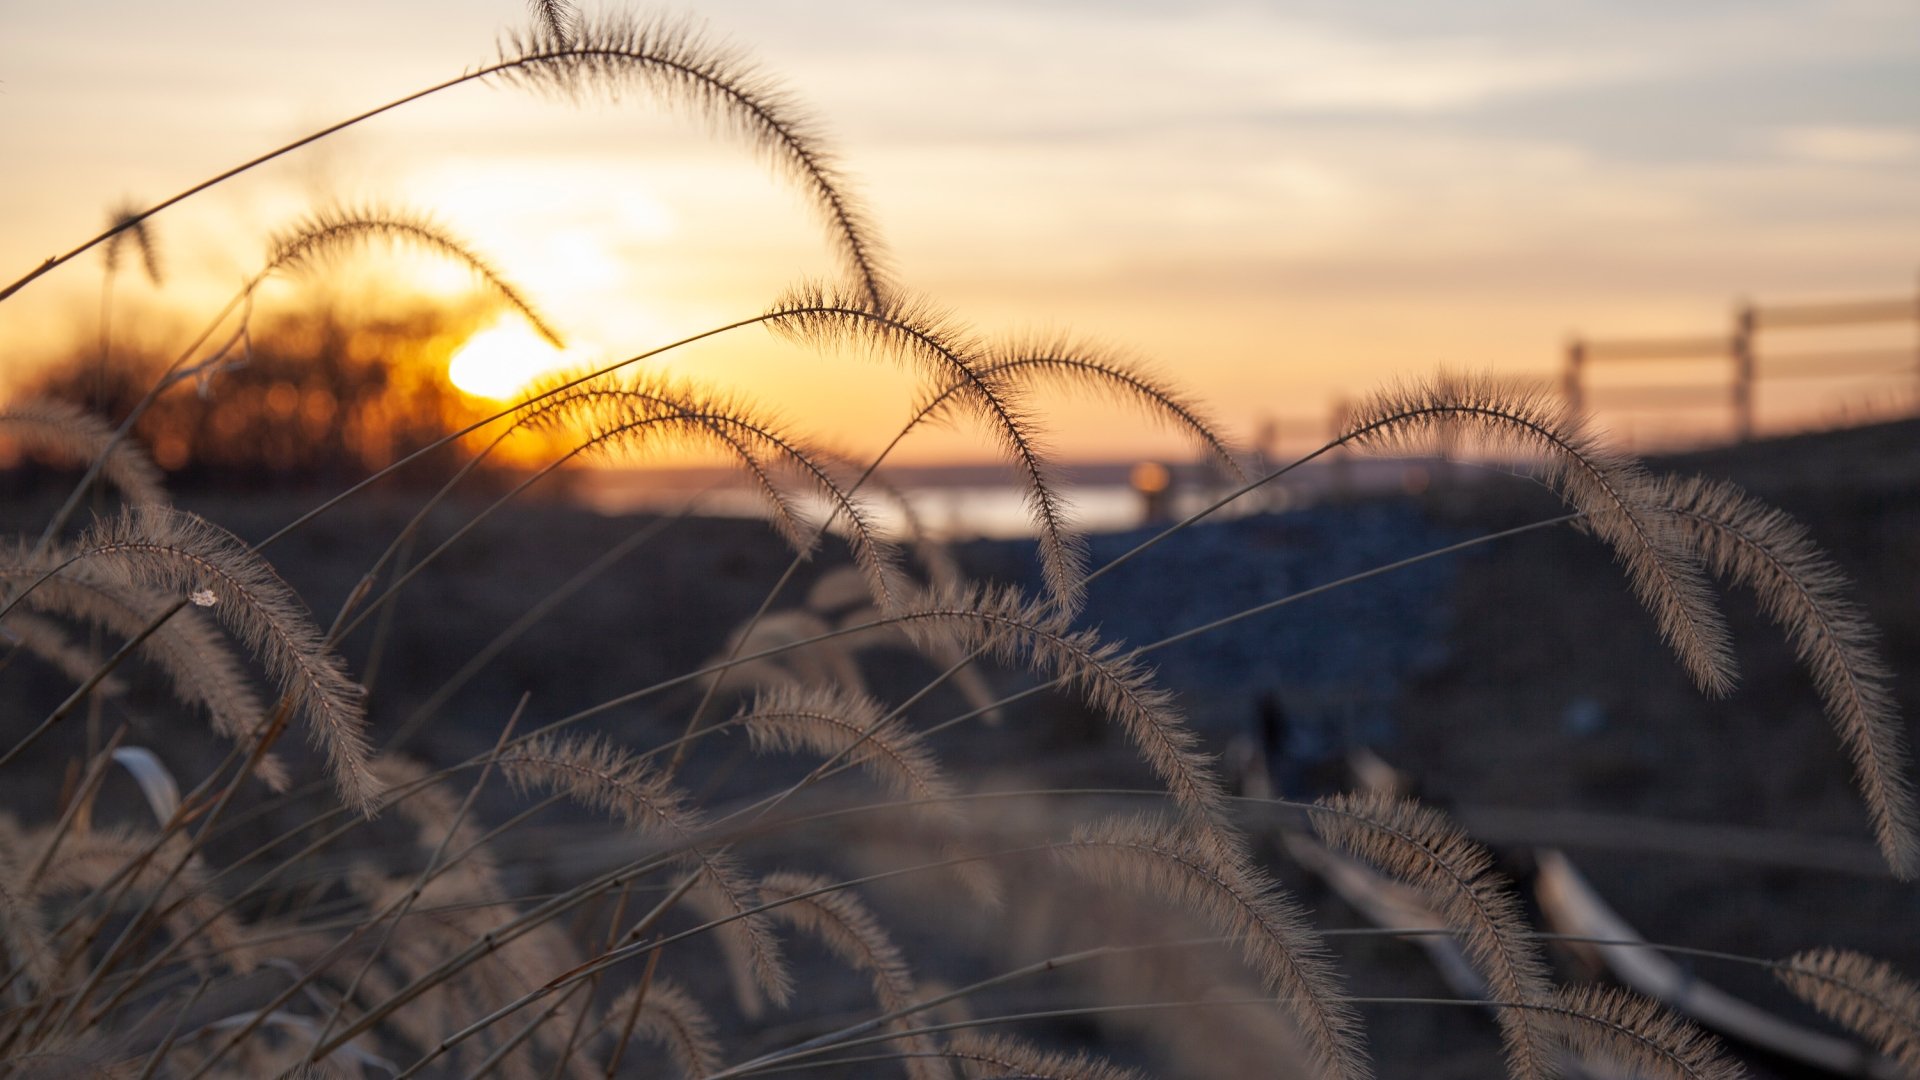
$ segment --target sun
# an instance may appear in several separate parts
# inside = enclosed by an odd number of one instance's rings
[[[448,378],[455,387],[472,396],[503,401],[517,397],[526,386],[541,375],[570,365],[573,358],[520,322],[501,322],[475,333],[453,353],[449,361]]]

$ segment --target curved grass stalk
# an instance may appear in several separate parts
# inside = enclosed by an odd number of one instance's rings
[[[1029,604],[1013,591],[975,591],[934,596],[896,619],[900,628],[911,634],[923,632],[923,626],[937,626],[956,636],[964,649],[983,651],[1054,674],[1083,693],[1089,704],[1119,721],[1148,764],[1187,810],[1198,818],[1218,819],[1223,794],[1208,757],[1199,749],[1198,739],[1174,707],[1170,695],[1151,684],[1151,673],[1116,643],[1103,642],[1091,631],[1069,631],[1062,612]]]
[[[1795,995],[1846,1027],[1868,1038],[1884,1053],[1909,1071],[1920,1072],[1920,988],[1882,961],[1848,950],[1826,948],[1804,951],[1774,965],[1775,974]]]
[[[1002,375],[988,375],[978,346],[925,306],[897,300],[882,307],[863,307],[850,298],[816,287],[801,287],[777,302],[767,316],[769,328],[814,346],[860,345],[887,355],[905,355],[931,378],[965,384],[964,402],[986,422],[1021,475],[1030,513],[1039,536],[1043,573],[1051,600],[1064,611],[1077,611],[1083,597],[1084,554],[1082,541],[1070,523],[1067,507],[1055,487],[1052,464],[1019,389]]]
[[[870,698],[834,687],[791,687],[764,692],[733,718],[733,723],[744,727],[755,749],[791,751],[806,750],[836,761],[844,758],[868,772],[881,786],[896,796],[951,810],[948,798],[954,790],[922,739],[907,729],[896,710],[888,712]]]
[[[687,844],[687,857],[696,864],[702,881],[688,896],[727,915],[739,915],[749,908],[753,889],[741,865],[725,851],[693,845],[690,839],[705,828],[701,816],[687,805],[686,797],[663,777],[605,741],[547,738],[505,751],[499,759],[506,776],[523,791],[540,788],[565,794],[584,805],[620,818],[631,826]],[[735,968],[736,986],[753,988],[779,1005],[787,1002],[794,988],[767,919],[744,917],[726,923],[720,937]],[[757,1008],[757,1000],[743,990],[742,1007]]]
[[[427,215],[390,207],[324,207],[271,238],[267,264],[244,287],[250,292],[275,273],[317,265],[357,247],[377,240],[401,241],[468,267],[480,280],[556,348],[564,347],[563,339],[526,298],[522,290],[504,277],[490,262]]]
[[[1675,515],[1713,573],[1753,589],[1767,615],[1783,630],[1814,681],[1828,715],[1852,761],[1880,850],[1897,877],[1909,881],[1920,875],[1920,811],[1916,808],[1906,736],[1889,684],[1892,678],[1862,610],[1849,598],[1847,578],[1817,546],[1804,527],[1780,511],[1756,501],[1730,483],[1669,476],[1655,482],[1652,498]]]
[[[1660,507],[1644,470],[1630,458],[1606,448],[1585,430],[1583,418],[1539,389],[1510,380],[1442,375],[1426,382],[1384,391],[1358,406],[1339,442],[1370,450],[1445,452],[1463,440],[1537,455],[1541,479],[1584,517],[1585,525],[1609,545],[1625,568],[1630,586],[1655,619],[1665,639],[1703,692],[1720,697],[1731,690],[1734,680],[1729,635],[1714,606],[1699,560],[1688,547],[1673,514]]]
[[[1309,1047],[1317,1073],[1332,1078],[1363,1078],[1371,1075],[1359,1033],[1358,1020],[1341,988],[1325,949],[1298,907],[1253,866],[1240,842],[1217,830],[1202,832],[1172,829],[1146,819],[1103,822],[1076,830],[1073,840],[1057,849],[1058,857],[1103,886],[1145,892],[1198,915],[1233,939],[1268,990],[1284,1002]]]
[[[184,595],[169,599],[152,591],[96,573],[56,552],[66,571],[49,577],[22,554],[19,562],[0,567],[0,582],[16,588],[16,599],[30,608],[84,621],[138,645],[141,656],[164,672],[177,698],[186,705],[204,710],[214,731],[227,739],[244,740],[265,712],[237,656],[222,637]],[[289,777],[278,757],[264,758],[261,778],[277,790],[285,787]],[[0,766],[9,761],[36,737],[30,734],[0,756]],[[37,581],[21,590],[14,582]]]
[[[897,552],[873,522],[867,509],[855,499],[855,489],[836,477],[827,465],[839,463],[835,457],[783,434],[774,420],[761,418],[744,404],[679,386],[638,379],[631,384],[613,387],[591,386],[575,389],[545,402],[524,421],[533,425],[557,424],[569,420],[589,420],[597,440],[616,441],[612,435],[636,418],[664,408],[696,415],[738,454],[766,496],[777,505],[783,503],[783,492],[758,464],[753,448],[771,451],[775,460],[799,472],[831,506],[831,516],[816,528],[806,528],[797,514],[783,514],[775,519],[775,526],[800,557],[806,556],[833,522],[845,521],[849,546],[875,601],[886,611],[902,602]]]
[[[615,998],[604,1013],[608,1019],[630,1015],[639,1006],[629,1033],[643,1040],[663,1045],[683,1076],[690,1080],[697,1080],[720,1067],[722,1049],[715,1033],[715,1025],[692,996],[670,978],[656,977],[647,985],[645,999],[640,1001],[637,986]]]
[[[100,418],[72,403],[53,399],[32,399],[13,402],[0,409],[0,434],[29,448],[90,466],[86,483],[95,475],[103,476],[133,506],[164,506],[169,502],[160,470],[140,448],[123,440]]]
[[[446,1038],[441,1044],[400,1074],[400,1078],[413,1075],[456,1046],[518,1010],[629,959],[648,954],[709,931],[726,923],[764,915],[771,907],[810,898],[811,892],[802,892],[775,902],[757,904],[714,921],[653,940],[619,946],[562,974]],[[950,867],[961,862],[1036,853],[1053,849],[1057,845],[1043,844],[960,856],[872,874],[830,885],[831,890],[842,890],[905,875]],[[371,1014],[337,1036],[333,1042],[322,1048],[323,1053],[378,1020],[378,1014]]]
[[[1006,376],[1019,380],[1050,379],[1069,389],[1080,389],[1112,398],[1117,403],[1137,406],[1150,416],[1187,435],[1229,475],[1244,483],[1248,478],[1240,462],[1200,405],[1141,364],[1111,351],[1061,338],[1009,343],[995,348],[981,372],[983,378]],[[938,419],[951,407],[954,396],[964,391],[965,383],[951,382],[918,404],[907,428]]]
[[[1527,935],[1528,928],[1509,884],[1494,873],[1492,856],[1437,811],[1408,800],[1358,792],[1322,800],[1309,819],[1327,844],[1365,859],[1416,890],[1455,932],[1495,1000],[1529,1004],[1547,1000],[1553,991],[1545,962]],[[1554,1076],[1553,1047],[1538,1014],[1526,1009],[1503,1009],[1498,1013],[1510,1075],[1519,1080]]]
[[[233,536],[194,516],[177,512],[139,511],[96,527],[79,545],[74,557],[140,584],[178,595],[191,594],[196,605],[210,606],[222,623],[262,658],[288,701],[306,720],[312,742],[327,754],[336,786],[347,803],[370,814],[378,788],[366,766],[369,749],[364,735],[364,707],[360,693],[337,655],[326,650],[324,639],[304,607],[273,570]]]
[[[895,1011],[907,1006],[915,992],[914,980],[903,956],[875,915],[851,890],[832,889],[832,881],[817,875],[782,873],[764,877],[759,888],[763,900],[779,902],[772,910],[774,916],[816,937],[847,965],[869,976],[875,1000],[883,1011]],[[908,1059],[907,1071],[912,1080],[942,1080],[942,1072],[925,1059]],[[908,1041],[910,1050],[933,1052],[938,1044],[923,1037]]]
[[[1692,1026],[1646,999],[1611,988],[1579,987],[1560,990],[1547,1002],[1527,1005],[1542,1012],[1560,1031],[1562,1038],[1579,1053],[1617,1061],[1644,1075],[1679,1080],[1736,1080],[1744,1075],[1708,1037]]]
[[[769,81],[724,52],[712,48],[685,25],[610,14],[586,26],[573,38],[548,37],[542,30],[506,41],[497,60],[335,123],[223,171],[145,209],[120,216],[110,228],[62,254],[53,256],[0,290],[1,302],[43,275],[127,231],[139,229],[156,214],[254,168],[382,114],[452,88],[480,80],[522,81],[538,89],[573,95],[643,86],[672,100],[677,96],[747,135],[803,181],[828,218],[840,246],[861,279],[869,300],[878,307],[885,293],[879,243],[856,200],[847,191],[831,154],[819,144],[808,120]]]

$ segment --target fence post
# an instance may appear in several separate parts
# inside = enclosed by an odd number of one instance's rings
[[[1755,363],[1754,351],[1755,311],[1751,302],[1743,301],[1735,313],[1735,323],[1730,345],[1734,371],[1731,393],[1736,442],[1747,442],[1753,438]]]
[[[1583,339],[1576,336],[1569,339],[1566,349],[1566,362],[1563,380],[1563,391],[1565,399],[1572,413],[1578,415],[1584,411],[1583,368],[1586,358],[1586,345]]]

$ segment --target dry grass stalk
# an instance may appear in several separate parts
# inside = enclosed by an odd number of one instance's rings
[[[953,819],[959,815],[950,797],[955,793],[931,752],[898,716],[889,716],[880,703],[868,697],[830,686],[781,688],[760,694],[749,708],[736,717],[757,749],[801,750],[857,764],[892,794],[918,801],[924,813]]]
[[[1601,444],[1587,429],[1583,418],[1538,386],[1488,377],[1441,375],[1426,381],[1380,392],[1356,408],[1340,441],[1375,453],[1445,453],[1464,441],[1537,458],[1540,478],[1586,518],[1583,523],[1611,547],[1627,572],[1629,583],[1699,687],[1711,696],[1725,695],[1735,682],[1729,637],[1699,563],[1673,515],[1658,503],[1644,470],[1634,460]]]
[[[469,900],[489,901],[504,898],[494,855],[486,843],[485,831],[470,817],[461,815],[462,799],[444,785],[432,781],[432,774],[424,764],[392,753],[371,760],[370,769],[385,791],[380,810],[393,812],[416,827],[416,848],[429,858],[444,845],[446,860],[436,871],[436,876],[453,875]]]
[[[772,474],[776,467],[798,475],[833,508],[836,522],[843,522],[849,547],[876,603],[889,611],[900,603],[902,586],[897,551],[873,521],[871,512],[838,474],[849,470],[835,455],[784,432],[778,419],[764,416],[738,398],[717,395],[686,385],[637,375],[612,385],[599,380],[561,391],[524,413],[516,423],[532,427],[587,432],[583,447],[605,452],[644,452],[661,443],[692,441],[715,443],[732,455],[762,496],[782,537],[802,556],[812,553],[822,531],[806,521],[790,491]]]
[[[1080,691],[1090,706],[1118,720],[1145,760],[1187,812],[1211,820],[1220,819],[1225,798],[1211,758],[1200,750],[1198,738],[1177,711],[1170,696],[1151,682],[1151,671],[1112,642],[1102,642],[1094,631],[1069,631],[1066,615],[1056,607],[1026,602],[1015,590],[971,590],[933,594],[899,617],[899,625],[910,634],[921,634],[929,626],[953,635],[964,648],[989,652],[1006,662],[1020,664],[1064,681],[1066,686]]]
[[[957,1035],[943,1052],[945,1056],[959,1062],[969,1080],[1140,1080],[1140,1073],[1118,1067],[1085,1053],[1070,1055],[1042,1050],[1011,1036]]]
[[[1234,937],[1246,962],[1257,972],[1270,993],[1277,994],[1296,1022],[1322,1075],[1337,1080],[1357,1080],[1371,1075],[1360,1037],[1357,1017],[1348,1003],[1324,947],[1297,906],[1255,867],[1235,837],[1222,831],[1173,828],[1144,818],[1109,821],[1075,830],[1072,841],[1058,849],[1061,860],[1106,887],[1144,892],[1206,919],[1217,931]]]
[[[579,16],[573,5],[565,0],[529,0],[529,7],[538,24],[549,39],[564,46],[571,41],[574,26]]]
[[[205,711],[214,732],[239,742],[250,738],[264,718],[263,707],[240,660],[225,637],[194,607],[174,611],[141,645],[140,655],[164,674],[174,695],[183,703]],[[48,569],[70,561],[71,555],[56,546],[37,560],[30,560],[20,547],[0,557],[0,582],[19,589],[38,580],[39,584],[21,598],[26,607],[82,621],[129,640],[137,637],[173,606],[173,602],[152,589],[83,562],[72,562],[56,576],[40,580]],[[286,791],[291,778],[278,755],[266,754],[255,769],[255,775],[275,791]]]
[[[95,675],[100,667],[100,658],[88,649],[75,643],[56,622],[30,614],[16,611],[0,622],[0,648],[17,647],[42,661],[76,684],[84,684]],[[105,699],[125,694],[126,684],[116,676],[110,675],[97,683],[94,692]]]
[[[1782,512],[1758,502],[1730,483],[1668,476],[1657,481],[1653,496],[1673,513],[1715,574],[1752,589],[1765,612],[1781,627],[1813,679],[1829,717],[1852,759],[1878,844],[1895,875],[1906,881],[1920,875],[1920,812],[1916,807],[1904,727],[1889,685],[1892,675],[1881,657],[1865,615],[1850,597],[1847,578],[1816,545],[1803,526]]]
[[[101,475],[133,506],[166,506],[169,502],[160,470],[137,444],[118,436],[105,421],[69,402],[52,399],[30,399],[12,402],[0,410],[0,435],[15,441],[30,452],[47,454],[69,463],[85,465],[99,459]]]
[[[64,893],[94,894],[109,888],[118,889],[119,903],[132,903],[136,910],[156,910],[164,914],[167,925],[176,935],[204,934],[209,947],[206,953],[239,973],[251,971],[260,959],[245,943],[247,937],[239,922],[209,886],[204,861],[177,832],[162,839],[141,830],[118,826],[99,830],[69,831],[58,839],[58,845],[40,873],[28,886],[30,899],[38,904]],[[49,833],[27,835],[37,854],[56,839]],[[151,901],[135,899],[158,891]]]
[[[557,36],[546,25],[506,36],[493,75],[504,81],[570,99],[640,90],[652,93],[670,103],[687,105],[725,133],[746,139],[802,187],[826,220],[837,247],[859,281],[864,303],[878,310],[888,295],[883,246],[814,121],[788,94],[741,56],[707,41],[697,26],[681,20],[640,18],[624,13],[606,13],[571,23],[569,36]]]
[[[991,430],[1023,479],[1029,512],[1039,538],[1043,573],[1051,598],[1065,610],[1077,610],[1082,600],[1085,572],[1083,542],[1072,525],[1037,423],[1020,388],[1003,374],[991,374],[980,343],[956,328],[950,319],[925,304],[896,299],[881,307],[862,306],[856,299],[820,287],[804,286],[781,298],[764,318],[770,329],[816,347],[859,346],[884,357],[902,356],[918,366],[931,384],[961,384],[960,401]]]
[[[1613,988],[1584,986],[1564,988],[1538,1007],[1567,1044],[1582,1055],[1617,1062],[1649,1078],[1671,1078],[1675,1080],[1737,1080],[1746,1073],[1726,1057],[1714,1042],[1692,1025],[1645,998]]]
[[[1116,403],[1140,408],[1147,416],[1189,436],[1227,474],[1241,480],[1247,479],[1240,463],[1204,407],[1140,362],[1112,350],[1063,338],[1045,338],[1000,345],[993,349],[980,375],[986,378],[1005,377],[1019,383],[1047,381],[1069,390],[1081,390],[1113,399]],[[909,426],[942,419],[966,384],[952,381],[917,406]]]
[[[732,664],[708,677],[709,682],[721,681],[770,688],[838,687],[853,693],[864,693],[867,684],[853,655],[856,635],[829,636],[834,629],[820,617],[807,611],[790,610],[770,613],[731,633],[723,650],[714,659],[715,663],[729,662],[730,658],[769,651],[771,655]]]
[[[120,576],[129,583],[180,596],[192,594],[209,603],[216,617],[263,662],[283,693],[307,722],[310,741],[326,754],[337,791],[348,804],[369,815],[374,809],[379,787],[369,771],[362,696],[339,657],[329,650],[304,606],[268,564],[230,534],[194,515],[148,508],[100,523],[75,547],[77,557],[92,567]]]
[[[198,518],[168,510],[153,464],[104,424],[64,405],[30,401],[0,413],[0,435],[95,465],[136,507],[65,550],[17,550],[0,561],[5,603],[144,639],[140,651],[229,739],[257,739],[263,711],[239,659],[198,608],[206,606],[265,669],[326,755],[339,797],[363,813],[387,807],[415,828],[418,852],[457,859],[432,879],[395,876],[386,862],[352,872],[359,923],[335,939],[316,902],[291,899],[290,939],[244,934],[232,911],[255,897],[216,898],[202,848],[238,786],[156,801],[157,813],[201,821],[193,837],[90,825],[103,753],[70,796],[59,826],[21,829],[0,817],[0,984],[27,1004],[0,1014],[0,1051],[16,1075],[125,1074],[117,1045],[135,1001],[168,997],[165,948],[133,978],[107,977],[140,949],[149,924],[199,939],[179,952],[225,994],[275,939],[284,947],[268,964],[297,980],[270,1003],[185,1029],[172,1063],[224,1073],[347,1074],[365,1064],[396,1072],[360,1042],[410,1042],[423,1067],[451,1048],[460,1066],[519,1077],[581,1068],[555,1020],[592,975],[554,919],[640,877],[668,861],[691,874],[623,939],[623,907],[590,935],[631,949],[681,899],[711,923],[748,1013],[794,994],[772,923],[789,921],[868,976],[883,1011],[910,1009],[916,992],[905,959],[870,910],[822,876],[780,873],[756,883],[730,851],[703,846],[704,814],[641,756],[597,739],[549,738],[518,745],[498,761],[520,792],[554,791],[612,815],[667,847],[669,857],[573,886],[523,913],[512,903],[482,831],[424,764],[369,758],[359,691],[299,601],[246,545]],[[1041,382],[1111,394],[1182,430],[1232,470],[1228,445],[1194,403],[1128,358],[1059,338],[989,349],[923,304],[900,300],[887,282],[875,235],[809,120],[761,74],[684,23],[581,17],[564,0],[530,0],[535,27],[504,42],[499,60],[266,154],[148,209],[118,213],[107,232],[1,290],[0,298],[99,242],[112,273],[130,241],[158,279],[148,218],[161,208],[358,121],[463,82],[491,77],[570,97],[644,89],[689,106],[756,146],[798,183],[826,219],[855,284],[795,289],[756,322],[813,345],[859,346],[918,365],[929,393],[908,427],[958,411],[984,422],[1020,472],[1040,545],[1048,602],[966,587],[937,545],[922,544],[935,588],[913,595],[841,462],[726,395],[662,382],[589,383],[492,418],[586,428],[586,439],[562,457],[697,440],[722,446],[765,496],[778,529],[804,555],[819,541],[799,510],[793,478],[825,497],[845,526],[873,611],[838,581],[784,627],[774,615],[740,637],[731,656],[869,623],[873,638],[902,630],[931,655],[960,665],[981,651],[1065,682],[1118,721],[1185,814],[1181,822],[1111,821],[1079,830],[1059,857],[1095,880],[1179,906],[1227,934],[1270,993],[1284,1000],[1321,1071],[1341,1080],[1368,1075],[1355,1019],[1315,935],[1224,824],[1222,787],[1198,739],[1134,655],[1068,623],[1084,592],[1083,562],[1028,395]],[[1877,836],[1898,873],[1920,870],[1906,758],[1883,667],[1836,574],[1796,526],[1728,488],[1683,480],[1653,485],[1631,460],[1602,448],[1573,416],[1535,391],[1491,379],[1445,378],[1373,398],[1339,442],[1374,449],[1447,449],[1463,438],[1539,458],[1542,475],[1613,548],[1683,663],[1709,693],[1731,686],[1726,640],[1690,546],[1715,570],[1753,586],[1807,663],[1861,774]],[[1411,882],[1460,932],[1500,1003],[1515,1074],[1547,1075],[1541,1030],[1649,1073],[1718,1080],[1734,1072],[1688,1027],[1629,995],[1589,989],[1554,993],[1487,855],[1434,813],[1407,802],[1357,796],[1329,802],[1314,815],[1323,835]],[[805,664],[765,658],[776,685],[739,718],[756,745],[847,759],[940,819],[947,850],[981,851],[978,834],[957,837],[951,785],[917,735],[862,690],[850,632]],[[1780,969],[1790,986],[1912,1067],[1920,1067],[1920,991],[1877,960],[1831,950],[1802,954]],[[242,290],[372,240],[404,241],[460,261],[553,341],[558,337],[502,275],[428,218],[386,209],[326,209],[275,238],[266,268]],[[1011,1039],[961,1034],[947,1050],[926,1034],[907,1036],[907,1069],[929,1079],[956,1061],[972,1076],[1121,1079],[1132,1074],[1091,1058],[1048,1053]],[[691,1077],[722,1069],[716,1026],[683,989],[652,969],[605,1013],[628,1017]],[[363,1010],[322,1062],[304,1063],[328,1037],[299,1006],[335,1007],[316,986],[358,969],[346,1003]],[[7,624],[23,642],[92,680],[57,629],[20,612]],[[132,903],[136,918],[76,992],[59,983],[94,956],[109,917],[89,910]],[[525,1023],[474,1023],[564,984],[565,992]],[[153,393],[221,362],[226,350],[192,369],[170,368]],[[76,915],[49,931],[47,908],[77,893]],[[349,947],[390,918],[388,948]]]
[[[473,903],[477,898],[467,877],[457,873],[438,876],[422,885],[415,905],[402,912],[404,898],[416,886],[412,878],[387,878],[370,868],[363,870],[357,889],[372,910],[397,913],[398,931],[387,939],[388,948],[405,959],[401,966],[413,980],[447,957],[486,939],[501,924],[503,911],[510,913],[512,907]],[[567,935],[552,925],[543,925],[492,950],[478,962],[455,973],[442,988],[435,1008],[445,1023],[419,1047],[430,1048],[449,1031],[495,1011],[558,972],[569,970],[579,959]],[[458,1048],[465,1059],[479,1060],[490,1046],[505,1046],[508,1025],[503,1025]],[[536,1045],[552,1051],[563,1037],[556,1028],[543,1025],[535,1033]],[[525,1071],[525,1061],[508,1057],[509,1069]]]
[[[25,861],[24,839],[9,821],[0,831],[0,943],[4,943],[9,968],[23,973],[30,982],[38,986],[48,986],[57,973],[57,957],[40,906],[26,875],[30,862]]]
[[[1553,1075],[1553,1048],[1541,1014],[1524,1006],[1545,1000],[1552,992],[1548,971],[1509,884],[1494,871],[1492,856],[1437,811],[1409,800],[1369,792],[1327,798],[1310,815],[1315,829],[1327,843],[1378,865],[1383,871],[1412,886],[1457,934],[1471,961],[1486,980],[1492,1000],[1522,1007],[1502,1008],[1498,1014],[1511,1075],[1516,1078],[1543,1078]]]
[[[1913,1074],[1920,1074],[1920,988],[1882,961],[1848,950],[1825,948],[1799,952],[1774,968],[1776,975],[1793,993],[1842,1025],[1872,1041],[1885,1054]]]
[[[564,344],[558,333],[526,299],[525,294],[476,251],[425,214],[388,207],[333,207],[317,211],[272,238],[267,263],[254,280],[256,284],[276,272],[297,270],[318,265],[372,242],[402,242],[468,267],[473,274],[557,348]]]
[[[16,1055],[9,1055],[5,1062],[10,1080],[132,1080],[140,1062],[122,1058],[90,1040],[75,1038]]]
[[[141,216],[137,204],[125,201],[109,215],[110,236],[104,244],[103,259],[108,277],[117,274],[123,249],[129,244],[136,248],[141,258],[142,267],[149,282],[156,286],[163,284],[158,245],[151,223]]]
[[[691,995],[670,978],[656,975],[644,989],[645,995],[632,1031],[634,1037],[663,1046],[685,1080],[696,1080],[720,1069],[722,1064],[722,1048],[716,1034],[716,1025]],[[625,990],[610,1003],[603,1014],[602,1031],[618,1035],[642,990],[640,985]]]
[[[768,875],[761,881],[761,896],[774,916],[815,937],[847,965],[870,976],[875,999],[882,1011],[890,1013],[908,1008],[915,998],[915,984],[905,959],[875,915],[851,891],[833,887],[833,882],[822,876],[788,872]],[[912,1080],[951,1080],[951,1073],[936,1060],[939,1044],[932,1036],[913,1035],[903,1040],[909,1055],[903,1063]],[[895,1030],[913,1027],[913,1018],[903,1016],[889,1023]]]
[[[543,788],[565,794],[576,801],[678,844],[690,844],[703,825],[700,815],[688,807],[685,794],[647,766],[611,743],[591,738],[546,737],[507,751],[498,759],[501,770],[521,791]],[[725,851],[692,846],[685,855],[700,877],[687,896],[688,903],[714,920],[726,920],[714,931],[730,962],[736,988],[745,1008],[757,1010],[757,993],[782,1006],[790,999],[793,987],[768,917],[752,913],[754,888],[737,858]]]

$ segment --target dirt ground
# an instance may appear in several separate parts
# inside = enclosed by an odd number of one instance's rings
[[[1740,592],[1725,596],[1743,679],[1725,700],[1702,699],[1666,651],[1603,546],[1565,526],[1502,541],[1357,588],[1279,621],[1249,623],[1210,651],[1163,656],[1163,671],[1218,750],[1254,731],[1263,698],[1290,709],[1293,794],[1333,784],[1341,751],[1364,743],[1408,775],[1415,789],[1490,844],[1523,882],[1541,848],[1562,847],[1625,918],[1652,940],[1777,958],[1818,944],[1858,948],[1920,972],[1920,894],[1880,872],[1839,745],[1784,641]],[[441,761],[480,751],[523,691],[536,721],[603,701],[709,661],[788,561],[769,532],[750,521],[687,520],[634,548],[456,690],[413,747]],[[1095,615],[1134,642],[1211,615],[1179,575],[1234,567],[1227,610],[1425,549],[1559,513],[1548,492],[1514,480],[1436,486],[1420,499],[1375,502],[1210,527],[1095,605]],[[1755,445],[1653,463],[1730,479],[1801,518],[1849,576],[1879,630],[1904,715],[1913,717],[1920,690],[1920,424],[1906,423]],[[511,509],[465,538],[413,584],[389,625],[364,629],[347,648],[355,673],[372,674],[374,730],[392,733],[465,662],[545,595],[651,524],[547,504]],[[948,738],[936,747],[956,774],[1102,786],[1144,780],[1128,751],[1083,715],[1056,703],[1022,707],[988,739]],[[295,534],[267,554],[325,622],[414,506],[412,497],[376,495]],[[1464,1077],[1498,1074],[1493,1025],[1455,1010],[1380,1005],[1365,1010],[1381,1076]],[[1357,938],[1338,945],[1356,993],[1413,996],[1446,992],[1412,945]],[[299,495],[185,497],[183,501],[251,541],[261,538],[318,499]],[[607,714],[601,728],[641,744],[675,731],[700,691],[688,685]],[[1699,977],[1816,1024],[1753,968],[1700,961]],[[753,789],[767,777],[727,753],[703,764],[715,805]],[[1328,927],[1360,925],[1358,917],[1296,868],[1278,869]],[[981,543],[959,553],[975,574],[1019,578],[1018,547]],[[934,669],[897,658],[871,669],[877,689],[901,697]],[[8,790],[9,806],[44,805],[61,773],[55,766]],[[471,504],[436,512],[411,560],[456,531]],[[154,739],[163,696],[136,686],[132,702]],[[965,709],[963,700],[944,690],[917,710],[928,718]],[[35,522],[45,507],[28,496],[7,503],[10,520]],[[805,568],[787,594],[797,603],[827,563]],[[1143,1040],[1106,1033],[1123,1057],[1146,1056]],[[33,713],[18,694],[4,708],[10,729]],[[1757,1076],[1797,1075],[1777,1062],[1754,1059]],[[1563,975],[1584,974],[1575,957],[1557,955]]]

